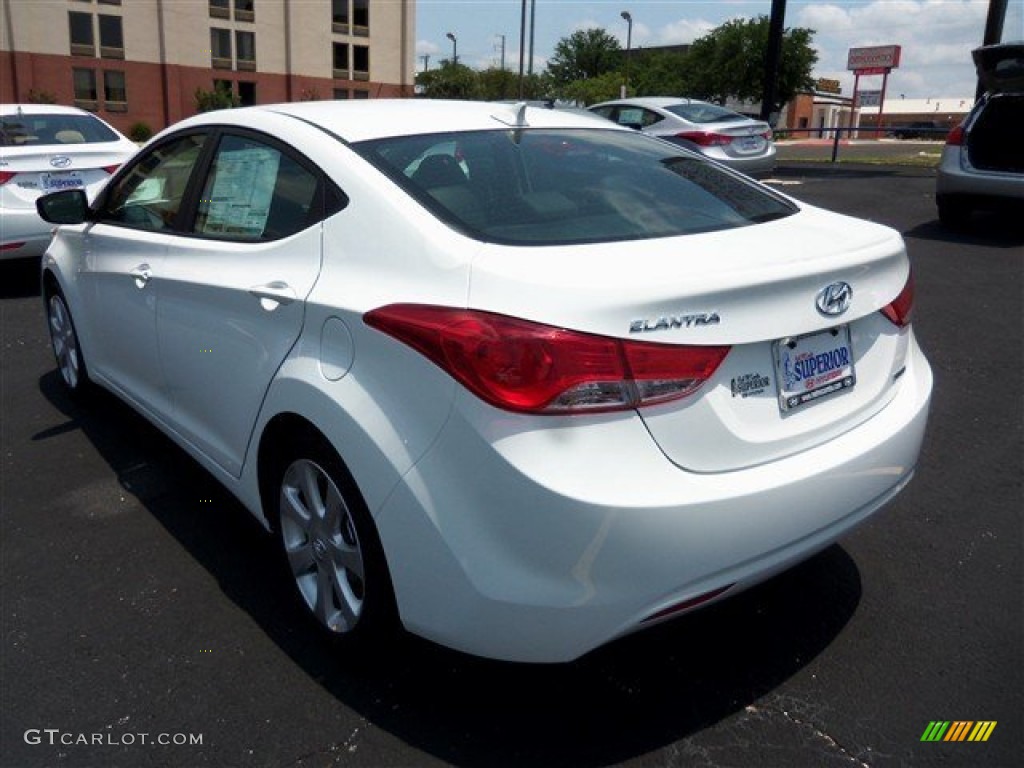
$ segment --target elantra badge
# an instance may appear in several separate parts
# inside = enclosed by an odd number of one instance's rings
[[[57,168],[66,168],[72,164],[72,160],[69,156],[59,155],[51,158],[50,161],[51,166]]]
[[[827,286],[817,295],[816,306],[821,313],[827,316],[837,316],[843,314],[849,307],[852,301],[852,288],[847,282],[836,282]]]

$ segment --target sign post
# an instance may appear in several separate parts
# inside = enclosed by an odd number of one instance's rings
[[[852,132],[854,119],[858,104],[859,80],[862,75],[883,75],[882,87],[878,104],[879,108],[877,127],[882,128],[884,104],[888,76],[891,70],[899,66],[901,54],[901,46],[896,45],[870,47],[849,49],[847,69],[854,72],[855,76],[853,101],[852,102],[849,126]]]

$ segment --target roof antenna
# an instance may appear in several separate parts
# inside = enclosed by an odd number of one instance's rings
[[[492,114],[492,117],[503,124],[511,127],[520,129],[529,127],[526,117],[526,113],[528,105],[526,101],[521,101],[509,106],[508,111],[502,114]]]

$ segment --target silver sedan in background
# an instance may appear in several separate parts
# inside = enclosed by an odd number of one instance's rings
[[[600,103],[590,107],[591,111],[615,122],[670,141],[691,149],[748,175],[758,177],[774,171],[776,151],[772,138],[772,131],[767,122],[755,120],[712,103],[680,97],[640,97]]]

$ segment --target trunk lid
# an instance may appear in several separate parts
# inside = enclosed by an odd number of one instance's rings
[[[978,76],[987,92],[993,93],[1016,92],[1024,91],[1024,41],[986,46],[976,49],[972,53]]]
[[[900,294],[910,272],[901,236],[889,228],[804,206],[797,214],[777,221],[714,233],[640,241],[526,249],[487,245],[473,265],[469,306],[599,335],[680,345],[732,345],[731,351],[710,381],[687,399],[638,410],[655,441],[670,460],[691,471],[720,472],[755,465],[819,444],[867,419],[893,397],[906,352],[909,331],[894,325],[878,312]],[[851,388],[792,409],[779,407],[776,341],[794,339],[805,345],[808,334],[831,333],[849,334],[857,383]],[[846,283],[853,289],[849,308],[839,318],[826,316],[816,308],[816,299],[828,285]],[[523,315],[524,297],[529,297],[530,314]]]

